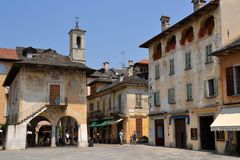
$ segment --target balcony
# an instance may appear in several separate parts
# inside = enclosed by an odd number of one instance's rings
[[[53,101],[52,99],[49,100],[47,105],[45,105],[49,108],[58,108],[62,110],[63,111],[65,111],[67,109],[68,103],[68,97],[66,97],[64,98],[64,102],[61,102],[61,98],[60,97],[56,97]]]

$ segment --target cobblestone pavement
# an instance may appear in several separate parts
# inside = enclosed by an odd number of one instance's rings
[[[226,156],[215,154],[208,152],[195,151],[178,149],[158,147],[141,145],[95,145],[94,147],[88,148],[63,147],[55,148],[30,148],[26,150],[6,151],[0,151],[0,160],[60,160],[236,160],[240,160],[240,157],[234,157]]]

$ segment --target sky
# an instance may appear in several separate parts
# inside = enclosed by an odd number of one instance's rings
[[[68,33],[75,25],[75,17],[78,16],[80,28],[87,31],[86,36],[86,57],[88,66],[96,69],[102,67],[103,62],[109,62],[111,68],[120,68],[124,65],[127,66],[128,59],[136,62],[148,57],[148,50],[138,46],[161,32],[161,28],[160,19],[162,15],[171,16],[171,26],[193,12],[193,6],[190,0],[0,0],[0,48],[16,48],[16,46],[43,48],[51,48],[64,55],[69,55],[69,37]]]

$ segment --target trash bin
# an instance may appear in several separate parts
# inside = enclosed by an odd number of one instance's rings
[[[89,138],[88,143],[88,147],[93,147],[93,141],[94,143],[93,139]]]

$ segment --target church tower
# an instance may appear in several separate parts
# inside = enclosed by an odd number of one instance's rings
[[[76,18],[76,25],[74,29],[73,29],[69,32],[70,38],[70,56],[72,60],[72,61],[79,62],[85,64],[86,62],[86,58],[85,51],[86,53],[85,44],[85,35],[86,31],[80,29],[79,26],[79,21],[77,16]]]

